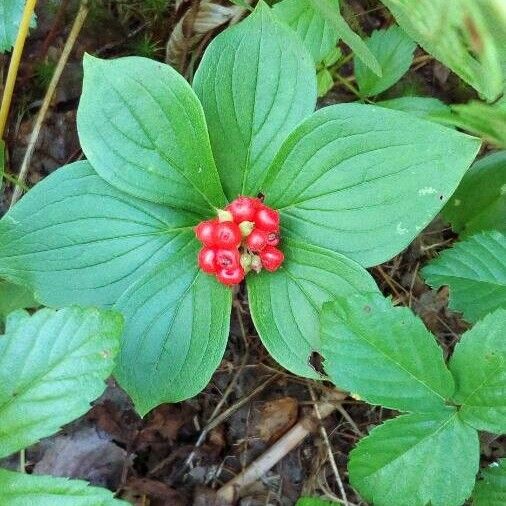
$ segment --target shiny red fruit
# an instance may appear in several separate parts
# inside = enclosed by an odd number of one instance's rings
[[[224,268],[235,268],[240,266],[240,252],[236,249],[217,249],[216,252],[214,262],[217,270]]]
[[[268,232],[279,232],[279,227],[280,221],[279,212],[268,207],[263,205],[257,210],[255,216],[254,221],[257,228],[261,229]]]
[[[262,230],[258,229],[254,229],[246,238],[246,244],[247,248],[253,252],[258,252],[264,249],[267,244],[268,237],[268,233]]]
[[[260,200],[256,198],[244,196],[240,196],[225,208],[232,214],[232,215],[236,224],[244,221],[253,221],[257,208],[261,205]]]
[[[240,245],[242,238],[241,230],[237,224],[233,222],[229,221],[224,221],[217,224],[215,228],[215,243],[217,247],[222,248],[236,248]]]
[[[202,271],[209,273],[216,273],[216,266],[215,262],[216,258],[216,252],[213,248],[205,247],[199,251],[198,260],[198,264]]]
[[[262,264],[263,268],[271,272],[276,271],[280,267],[284,260],[284,255],[278,248],[271,246],[266,246],[259,254]]]
[[[241,266],[233,268],[223,268],[218,271],[216,275],[218,281],[226,285],[230,286],[238,284],[244,279],[245,273]]]
[[[267,245],[273,246],[277,246],[278,245],[280,241],[280,237],[278,232],[269,232],[267,235]]]
[[[206,246],[211,247],[215,245],[216,241],[216,233],[215,235],[216,228],[219,223],[217,219],[200,222],[195,228],[195,233],[197,238]]]

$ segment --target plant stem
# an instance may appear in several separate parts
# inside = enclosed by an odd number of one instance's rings
[[[19,66],[30,23],[37,0],[27,0],[24,9],[13,51],[10,63],[0,109],[0,139],[3,139],[4,133],[14,89]]]

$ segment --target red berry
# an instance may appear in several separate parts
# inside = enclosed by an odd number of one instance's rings
[[[254,252],[258,252],[262,250],[267,244],[268,237],[268,233],[262,230],[255,229],[246,237],[246,244],[247,248]]]
[[[218,271],[217,276],[218,281],[226,285],[232,286],[233,285],[238,284],[244,279],[245,273],[242,267],[238,267],[230,268],[223,268]]]
[[[268,271],[272,272],[276,270],[280,267],[284,260],[284,255],[278,248],[271,246],[266,246],[259,254],[262,262],[262,266]]]
[[[279,212],[270,208],[266,206],[262,205],[257,211],[254,220],[257,227],[268,232],[278,232],[280,220],[279,216]]]
[[[277,246],[279,243],[280,242],[280,238],[279,233],[275,232],[269,232],[267,235],[267,245],[273,246]]]
[[[243,221],[253,221],[256,211],[260,203],[259,199],[245,196],[238,196],[233,202],[228,205],[226,209],[231,212],[235,222],[239,223]]]
[[[240,244],[242,239],[242,235],[239,227],[236,223],[228,221],[220,222],[215,226],[215,243],[217,247],[224,248],[237,248]]]
[[[216,251],[208,247],[204,247],[199,251],[198,260],[198,264],[202,271],[209,273],[215,273],[216,271],[215,261],[216,257]]]
[[[216,252],[214,261],[215,263],[216,269],[226,268],[230,269],[240,266],[240,252],[236,249],[217,249]]]
[[[197,238],[206,246],[211,247],[215,245],[216,240],[215,236],[215,232],[216,228],[219,223],[217,219],[200,222],[195,228],[195,233]]]

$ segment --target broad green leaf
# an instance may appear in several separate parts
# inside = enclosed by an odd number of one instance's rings
[[[406,96],[377,102],[376,105],[412,114],[423,119],[432,119],[431,115],[435,113],[445,113],[450,110],[448,106],[436,98],[428,97]]]
[[[458,188],[443,210],[444,217],[451,223],[453,229],[460,233],[460,237],[487,230],[498,230],[504,233],[506,229],[506,151],[501,151],[489,155],[476,162],[466,174]]]
[[[263,271],[257,275],[253,273],[248,275],[247,282],[251,314],[256,328],[264,345],[276,361],[291,372],[306,377],[317,379],[321,377],[310,364],[309,360],[312,352],[320,352],[319,319],[322,304],[339,296],[347,296],[357,293],[373,293],[378,290],[374,281],[365,269],[342,255],[307,244],[287,239],[281,244],[285,255],[285,261],[280,269],[273,273]]]
[[[28,318],[24,316],[14,325],[8,325],[7,333],[0,338],[0,457],[7,456],[34,443],[38,440],[54,433],[63,425],[83,415],[90,408],[90,402],[98,397],[105,388],[105,380],[112,372],[114,358],[118,350],[123,318],[118,313],[90,308],[71,307],[59,310],[43,309]]]
[[[0,274],[20,284],[25,284],[35,291],[37,300],[50,305],[87,304],[112,305],[127,287],[161,261],[169,257],[184,246],[188,240],[185,233],[200,220],[196,215],[134,198],[115,189],[95,173],[87,162],[78,162],[58,170],[46,178],[26,195],[0,220]]]
[[[334,85],[334,81],[331,74],[327,68],[321,68],[317,73],[317,83],[318,97],[322,97],[326,95]]]
[[[439,257],[427,265],[422,271],[427,283],[434,288],[438,288],[443,285],[449,286],[450,292],[449,306],[452,310],[462,312],[467,321],[474,322],[498,308],[506,308],[506,236],[496,230],[473,235],[458,243],[453,248],[443,251]]]
[[[264,2],[260,2],[254,13],[239,24],[226,30],[215,38],[206,50],[195,76],[193,86],[203,105],[209,127],[212,147],[225,191],[230,201],[241,193],[254,194],[267,169],[283,141],[298,123],[313,112],[316,101],[316,79],[314,65],[309,54],[296,34],[282,22],[278,20]]]
[[[164,262],[127,290],[115,306],[125,316],[125,330],[115,375],[122,386],[131,396],[139,413],[143,416],[159,404],[184,400],[197,394],[207,385],[223,357],[228,337],[232,295],[231,289],[217,282],[215,278],[200,271],[196,263],[198,246],[196,239],[191,241],[169,260]],[[191,239],[193,232],[187,232]]]
[[[472,506],[504,506],[506,503],[506,458],[492,464],[487,469],[482,469],[480,473],[481,479],[476,484],[473,494]]]
[[[87,482],[79,480],[72,480],[47,476],[28,475],[0,469],[0,505],[5,506],[25,506],[29,505],[40,506],[128,506],[126,502],[115,499],[112,493],[108,490],[101,488],[89,486]]]
[[[289,25],[300,37],[311,54],[315,63],[321,63],[327,55],[336,45],[338,40],[339,34],[332,22],[325,17],[319,9],[315,8],[313,0],[284,0],[274,5],[273,9],[278,18]],[[339,12],[339,0],[328,0],[335,11]]]
[[[448,411],[429,414],[409,414],[392,419],[373,429],[369,436],[361,440],[350,456],[349,471],[351,484],[357,489],[363,498],[377,506],[461,506],[471,493],[479,463],[479,444],[477,432],[459,419],[456,411],[448,408]]]
[[[382,71],[381,66],[375,56],[360,37],[354,32],[351,29],[341,14],[339,8],[336,8],[337,1],[333,0],[311,0],[314,8],[320,11],[322,15],[333,27],[338,35],[348,47],[352,50],[354,54],[378,76],[382,76]]]
[[[419,0],[415,2],[411,0],[382,0],[395,17],[397,22],[418,44],[452,70],[489,100],[493,100],[502,94],[505,77],[502,70],[501,40],[496,37],[497,31],[488,19],[501,19],[506,23],[506,11],[503,0]]]
[[[378,76],[373,72],[359,59],[355,58],[354,63],[355,75],[360,92],[365,97],[377,95],[394,85],[409,69],[413,59],[413,55],[416,45],[399,26],[393,26],[384,30],[375,30],[369,38],[365,39],[366,45],[379,62],[382,70],[382,76]]]
[[[315,497],[302,497],[296,502],[295,506],[334,506],[336,502],[332,502]]]
[[[322,354],[324,358],[324,369],[335,385],[353,393],[369,403],[381,405],[402,411],[427,412],[444,409],[446,401],[454,392],[454,382],[445,364],[442,352],[434,337],[425,327],[422,321],[406,307],[393,307],[390,301],[379,294],[339,297],[323,306],[321,321]]]
[[[341,104],[320,109],[298,127],[287,139],[273,162],[262,188],[268,204],[280,210],[284,235],[302,239],[343,254],[366,266],[379,264],[389,259],[408,245],[434,217],[455,190],[460,180],[474,158],[480,145],[478,140],[401,112],[375,106],[356,104]]]
[[[500,309],[488,315],[463,335],[456,347],[450,361],[450,369],[455,379],[456,389],[453,398],[455,402],[461,405],[460,415],[463,420],[477,429],[500,434],[506,433],[506,309]]]
[[[198,99],[185,79],[168,65],[141,57],[126,57],[113,60],[102,60],[86,55],[84,61],[84,75],[83,90],[77,114],[77,124],[80,141],[87,158],[99,175],[114,186],[136,197],[197,212],[204,216],[210,213],[213,207],[222,207],[225,200],[212,154],[203,111]]]
[[[0,54],[11,49],[15,41],[21,20],[25,4],[25,0],[0,0]],[[32,19],[31,27],[35,26],[35,19]]]
[[[25,287],[11,283],[5,280],[0,279],[0,321],[6,317],[11,312],[17,309],[28,308],[32,308],[38,306],[38,302],[34,298],[33,293]]]

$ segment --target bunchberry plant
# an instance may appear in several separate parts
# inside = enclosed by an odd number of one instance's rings
[[[387,108],[346,103],[316,110],[315,63],[296,34],[262,2],[246,20],[218,35],[207,48],[191,86],[169,66],[135,56],[106,61],[87,56],[84,63],[84,85],[76,122],[85,160],[60,169],[36,186],[0,221],[0,275],[34,289],[37,299],[47,305],[91,304],[114,307],[125,316],[125,330],[114,376],[132,397],[139,412],[143,415],[160,403],[179,401],[197,394],[206,385],[223,357],[228,336],[233,288],[244,276],[253,320],[265,348],[285,368],[304,377],[322,379],[309,360],[312,352],[320,353],[319,314],[322,304],[334,298],[379,291],[365,268],[384,262],[407,246],[443,207],[476,155],[480,141],[450,129]]]

